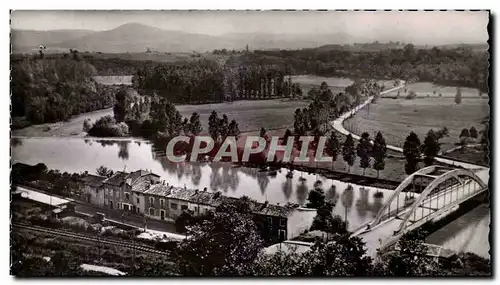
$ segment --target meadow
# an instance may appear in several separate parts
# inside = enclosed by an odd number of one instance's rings
[[[459,134],[463,128],[469,129],[473,126],[479,131],[485,127],[480,123],[484,118],[489,116],[490,109],[488,104],[488,100],[479,98],[479,96],[472,98],[464,96],[460,105],[455,104],[454,98],[442,95],[444,97],[434,97],[426,98],[418,97],[412,100],[384,98],[364,109],[360,111],[351,118],[344,122],[345,127],[349,130],[357,134],[364,132],[368,132],[373,136],[377,131],[381,131],[387,142],[389,144],[401,147],[409,134],[412,130],[419,136],[421,143],[430,129],[436,130],[446,127],[449,131],[449,136],[439,140],[442,143],[441,150],[446,150],[455,147],[459,140]]]

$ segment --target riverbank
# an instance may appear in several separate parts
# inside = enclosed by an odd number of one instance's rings
[[[216,110],[221,117],[225,113],[230,120],[234,119],[237,121],[240,131],[249,133],[258,132],[261,127],[271,130],[279,130],[293,127],[294,113],[297,108],[303,108],[309,106],[309,101],[303,100],[292,100],[286,99],[258,100],[245,100],[223,103],[195,105],[176,105],[177,109],[183,117],[190,117],[194,111],[199,114],[203,129],[202,134],[208,134],[208,119],[212,111]],[[83,122],[89,118],[93,123],[103,116],[113,116],[113,109],[110,108],[79,115],[66,122],[62,122],[51,124],[34,125],[26,128],[11,131],[11,136],[20,138],[39,137],[78,137],[82,138],[87,135],[83,130]]]

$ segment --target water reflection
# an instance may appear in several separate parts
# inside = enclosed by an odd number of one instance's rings
[[[200,163],[192,163],[191,166],[191,180],[194,186],[199,186],[202,174]]]
[[[189,162],[175,163],[167,160],[164,149],[154,147],[154,144],[142,141],[140,145],[131,141],[125,141],[85,138],[87,139],[67,139],[45,138],[43,139],[22,139],[23,144],[12,148],[13,158],[21,162],[32,164],[43,162],[50,168],[71,172],[79,172],[93,170],[103,164],[116,171],[126,169],[130,171],[141,169],[147,169],[158,174],[168,183],[175,186],[223,192],[226,196],[240,197],[244,195],[262,202],[266,200],[274,204],[284,204],[288,202],[304,205],[307,201],[308,192],[315,187],[320,187],[324,189],[326,198],[336,204],[332,212],[343,217],[347,216],[349,223],[355,228],[373,217],[367,213],[371,211],[376,213],[383,203],[383,199],[372,199],[371,195],[376,190],[369,187],[360,191],[359,186],[353,184],[353,190],[343,191],[348,184],[337,180],[328,179],[320,175],[298,171],[291,176],[285,168],[272,173],[253,168],[235,167],[230,163],[221,163]],[[70,155],[73,159],[69,165],[67,159]],[[384,193],[387,199],[391,193]],[[351,210],[354,205],[357,211]],[[268,174],[277,174],[272,177]]]
[[[22,145],[22,140],[18,138],[11,138],[10,143],[11,147],[17,147]]]
[[[305,202],[308,195],[308,187],[304,180],[302,180],[298,183],[296,191],[296,196],[297,202],[299,205],[303,205]]]
[[[353,188],[348,186],[343,192],[341,201],[343,206],[346,210],[347,214],[349,212],[354,200],[354,192]]]
[[[367,212],[370,208],[369,199],[369,194],[368,190],[364,187],[360,187],[362,188],[359,188],[359,197],[357,201],[356,202],[356,208],[360,217],[364,218],[366,216]]]
[[[130,142],[128,141],[119,141],[118,144],[119,148],[118,157],[122,159],[123,160],[127,160],[129,159],[129,155],[128,146]]]
[[[282,190],[284,195],[286,199],[286,201],[289,201],[293,191],[293,187],[292,180],[287,178],[287,180],[286,178],[282,184]]]
[[[325,196],[326,200],[332,202],[334,206],[335,205],[337,204],[339,197],[339,193],[338,195],[336,187],[333,183],[330,188],[326,191]]]

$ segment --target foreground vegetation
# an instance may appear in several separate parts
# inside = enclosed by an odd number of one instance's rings
[[[303,253],[282,251],[270,255],[263,252],[263,242],[251,215],[247,200],[241,199],[230,203],[221,205],[213,212],[209,212],[205,218],[187,227],[187,234],[191,237],[180,243],[167,259],[140,255],[127,250],[104,247],[102,249],[80,243],[68,243],[58,240],[43,238],[34,238],[30,235],[12,233],[13,244],[11,248],[12,260],[11,272],[18,276],[52,276],[59,275],[68,276],[81,275],[76,266],[84,262],[109,266],[127,272],[133,276],[169,276],[173,275],[192,276],[419,276],[491,276],[491,262],[472,254],[456,255],[446,260],[438,260],[426,256],[427,250],[421,233],[406,234],[399,243],[400,250],[385,255],[376,262],[366,255],[363,241],[356,237],[349,237],[349,233],[332,233],[330,242],[317,240],[310,250]],[[51,257],[50,261],[43,260],[45,256]],[[318,201],[311,198],[311,202]]]

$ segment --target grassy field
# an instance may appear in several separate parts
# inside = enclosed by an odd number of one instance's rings
[[[203,133],[208,133],[208,119],[212,110],[216,110],[220,116],[225,113],[230,120],[235,119],[239,125],[241,132],[258,132],[262,126],[270,130],[287,128],[293,126],[293,118],[295,109],[306,107],[309,103],[305,101],[290,100],[286,99],[278,100],[238,101],[230,103],[226,103],[195,105],[178,105],[177,108],[182,116],[190,117],[193,112],[199,112],[203,128]],[[23,129],[12,131],[12,136],[39,137],[62,136],[86,136],[82,129],[84,120],[88,118],[93,122],[106,115],[113,115],[113,109],[111,108],[101,110],[80,115],[73,118],[70,121],[51,124],[34,125]]]
[[[428,82],[419,82],[410,84],[406,88],[407,92],[412,91],[416,93],[418,98],[439,98],[439,94],[441,93],[442,97],[449,98],[454,98],[457,92],[457,88],[456,87],[436,85],[432,83]],[[462,98],[478,98],[482,98],[487,99],[487,95],[483,93],[481,97],[480,97],[478,89],[468,88],[463,87],[459,90],[461,90]],[[397,91],[385,94],[383,97],[392,97],[397,95]],[[400,96],[402,97],[406,96],[404,89],[400,89]]]
[[[456,105],[453,98],[447,97],[439,98],[418,98],[413,100],[397,99],[380,99],[376,104],[372,104],[367,108],[360,111],[354,116],[346,121],[344,124],[347,129],[356,133],[368,132],[373,136],[377,131],[381,131],[385,138],[387,143],[393,145],[401,147],[409,134],[412,130],[417,134],[422,143],[427,132],[431,129],[437,130],[446,126],[449,130],[449,136],[444,138],[439,142],[443,143],[440,150],[446,150],[455,146],[455,143],[459,142],[459,134],[463,128],[470,128],[473,126],[479,131],[484,128],[480,123],[482,119],[489,115],[489,109],[488,100],[477,98],[463,98],[461,105]]]

